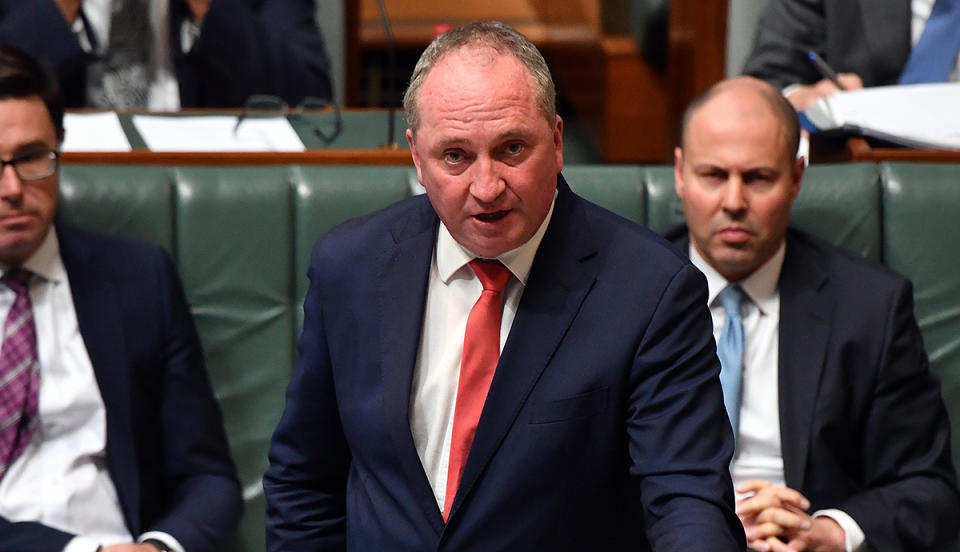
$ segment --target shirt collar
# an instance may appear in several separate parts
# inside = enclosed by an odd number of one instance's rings
[[[50,227],[45,238],[38,249],[22,263],[21,268],[29,271],[41,278],[54,283],[59,283],[65,279],[66,273],[60,256],[58,239],[54,228]],[[5,272],[12,267],[5,264],[0,263],[0,268]]]
[[[777,287],[785,255],[785,240],[777,250],[772,257],[742,281],[732,283],[740,286],[762,314],[768,314],[775,308],[777,297]],[[689,247],[689,256],[692,263],[705,275],[708,285],[708,305],[712,305],[721,291],[731,284],[705,260],[691,243]]]
[[[448,284],[455,273],[465,266],[472,260],[479,257],[457,242],[442,222],[439,227],[436,250],[436,259],[439,277],[444,284]],[[528,241],[516,248],[500,255],[496,258],[508,268],[515,277],[524,285],[529,274],[536,253],[551,219],[556,199],[556,194],[543,221],[537,231]]]

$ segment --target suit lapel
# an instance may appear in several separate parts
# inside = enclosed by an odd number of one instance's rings
[[[553,217],[537,253],[512,326],[491,385],[450,514],[452,520],[512,426],[529,395],[575,317],[594,282],[598,268],[591,260],[595,258],[597,250],[590,236],[588,224],[579,201],[559,176],[558,194]]]
[[[425,198],[418,215],[404,220],[391,230],[392,239],[380,254],[377,275],[379,286],[380,365],[383,382],[385,421],[413,493],[431,525],[439,536],[444,523],[415,446],[409,424],[409,398],[425,308],[427,285],[438,220]]]
[[[806,243],[788,234],[786,253],[780,281],[779,376],[780,430],[785,480],[788,487],[799,489],[803,487],[814,413],[829,335],[831,314],[833,307],[828,297],[821,292],[827,278],[820,256]]]
[[[117,490],[128,527],[134,535],[140,534],[140,492],[132,424],[132,410],[130,402],[130,376],[123,356],[124,346],[124,332],[122,315],[111,280],[97,265],[94,252],[87,243],[69,230],[58,228],[61,256],[68,275],[80,332],[92,365],[106,411],[107,436],[106,445],[108,469]]]

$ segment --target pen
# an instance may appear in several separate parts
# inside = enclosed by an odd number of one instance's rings
[[[836,71],[832,68],[814,51],[810,50],[807,55],[809,59],[814,65],[820,74],[825,78],[830,80],[841,90],[845,89],[839,81]]]

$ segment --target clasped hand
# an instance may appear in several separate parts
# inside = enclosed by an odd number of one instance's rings
[[[824,552],[843,552],[845,548],[845,535],[843,529],[831,518],[824,516],[812,517],[807,513],[811,503],[798,491],[785,487],[773,486],[769,481],[753,480],[745,483],[736,489],[737,493],[750,495],[737,501],[736,512],[744,527],[749,548],[761,552],[792,552],[801,551]]]

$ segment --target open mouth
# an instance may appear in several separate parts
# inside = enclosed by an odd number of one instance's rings
[[[498,220],[505,216],[510,212],[507,210],[500,210],[496,211],[487,213],[481,213],[474,216],[478,219],[483,222],[490,222]]]

